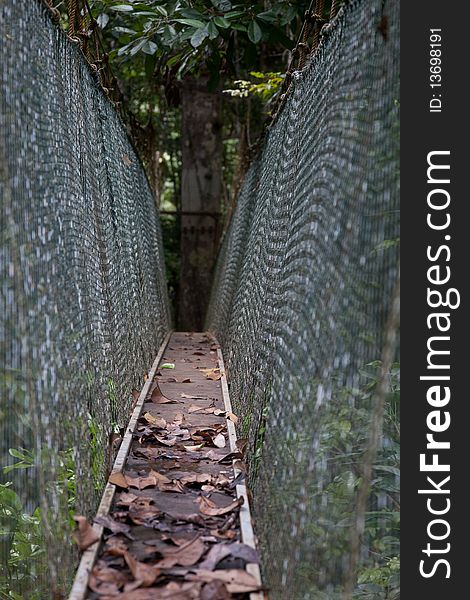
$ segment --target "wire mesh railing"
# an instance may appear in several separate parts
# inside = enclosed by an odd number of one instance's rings
[[[139,388],[169,325],[160,228],[154,200],[140,162],[111,103],[107,100],[79,48],[52,21],[46,6],[37,0],[25,3],[8,0],[0,5],[0,184],[2,208],[0,261],[1,297],[1,363],[0,451],[2,468],[0,490],[0,597],[38,599],[58,597],[68,589],[76,562],[70,534],[71,513],[75,512],[89,516],[94,512],[112,458],[113,440],[128,420],[132,388]]]
[[[395,0],[354,0],[343,5],[336,18],[322,29],[322,40],[303,70],[292,72],[292,81],[279,113],[267,133],[261,151],[248,172],[221,248],[207,324],[221,342],[231,381],[231,395],[241,434],[249,438],[252,459],[250,472],[257,530],[261,542],[263,574],[273,600],[361,598],[365,599],[398,598],[399,458],[398,447],[399,365],[396,360],[398,295],[399,77],[399,3]]]

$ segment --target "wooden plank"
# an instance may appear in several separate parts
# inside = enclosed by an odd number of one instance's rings
[[[160,348],[149,372],[147,380],[142,389],[132,414],[122,442],[112,469],[112,473],[118,473],[122,472],[132,441],[132,436],[141,413],[144,404],[164,352],[172,333],[171,330],[166,336]],[[97,556],[101,541],[104,526],[94,523],[93,528],[100,537],[100,539],[87,549],[82,555],[81,559],[68,600],[84,600],[87,593],[87,586],[89,577]],[[113,484],[107,483],[97,512],[97,516],[104,516],[108,514],[111,506],[116,488]]]
[[[183,477],[197,473],[215,475],[227,473],[227,467],[219,463],[218,457],[236,449],[237,438],[234,423],[225,416],[232,411],[222,353],[211,335],[200,333],[173,333],[163,344],[140,394],[111,473],[121,473],[127,478],[135,478],[156,469],[159,474],[171,479],[174,486]],[[251,521],[250,508],[246,486],[243,482],[230,491],[217,489],[201,494],[197,487],[181,485],[175,489],[160,489],[159,485],[146,485],[145,491],[133,490],[137,494],[151,499],[163,531],[183,538],[194,529],[189,518],[189,527],[184,524],[184,514],[193,517],[196,505],[201,497],[209,498],[220,508],[229,505],[236,497],[243,498],[244,503],[237,512],[239,517],[230,525],[239,540],[255,549],[256,543]],[[171,426],[152,426],[164,436],[170,435],[179,419],[194,430],[195,440],[187,440],[185,448],[192,444],[197,449],[200,437],[198,426],[203,431],[214,427],[226,437],[225,447],[211,447],[211,440],[205,440],[201,448],[192,452],[184,451],[181,442],[168,448],[157,438],[149,443],[132,434],[144,430],[153,419],[159,419]],[[100,541],[84,553],[69,600],[98,600],[98,594],[88,589],[88,580],[95,562],[113,560],[106,542]],[[108,483],[97,515],[114,515],[123,491]],[[132,538],[122,540],[131,555],[140,551],[139,546],[152,530],[141,526],[130,517]],[[157,597],[172,581],[179,582],[178,575],[168,573],[160,577],[148,591]],[[167,541],[168,535],[156,528],[150,536],[156,547],[171,548],[175,541]],[[201,538],[213,536],[214,521],[209,517],[208,523],[198,522],[198,533]],[[158,383],[158,388],[168,401],[160,402],[149,398],[153,383]],[[253,562],[244,566],[261,586],[259,565]],[[156,374],[162,362],[174,363],[174,369]],[[267,600],[263,592],[249,593],[250,600]],[[233,476],[238,476],[241,471],[232,462]],[[95,530],[102,536],[104,527],[94,525]],[[220,411],[219,415],[204,410],[211,407]],[[197,563],[194,572],[197,577]]]
[[[239,513],[241,534],[242,542],[250,546],[256,550],[256,540],[253,529],[252,522],[251,513],[247,491],[246,484],[243,482],[236,486],[237,497],[243,497],[244,501]],[[222,351],[218,348],[217,353],[221,378],[221,385],[225,409],[227,413],[233,413],[230,398],[227,378]],[[234,423],[229,419],[227,419],[227,427],[229,438],[231,451],[235,453],[236,449],[237,436]],[[260,569],[258,564],[254,563],[246,564],[246,571],[254,576],[260,585],[262,585]],[[250,600],[264,600],[267,596],[262,592],[250,593]],[[233,465],[235,476],[239,476],[240,470],[235,467],[235,460]]]

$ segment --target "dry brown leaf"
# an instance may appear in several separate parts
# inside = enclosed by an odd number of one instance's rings
[[[174,417],[173,422],[172,420],[172,425],[181,425],[186,423],[185,417],[183,413],[184,412],[178,412]]]
[[[229,484],[229,489],[234,489],[238,485],[242,484],[246,477],[246,473],[242,472],[240,472]]]
[[[222,474],[218,474],[215,483],[216,485],[222,487],[226,486],[230,484],[230,479],[224,475]]]
[[[206,375],[206,379],[209,379],[215,381],[222,379],[221,378],[220,368],[209,368],[207,369],[200,369],[200,371],[204,373]]]
[[[146,505],[131,505],[129,508],[129,517],[134,524],[139,525],[146,525],[150,522],[152,522],[161,514],[159,510],[154,505],[153,507],[150,503]]]
[[[218,508],[216,503],[209,498],[204,496],[203,496],[196,498],[195,502],[199,504],[203,503],[205,505],[212,508]]]
[[[209,413],[209,410],[214,408],[213,404],[212,404],[205,406],[200,406],[193,404],[189,407],[188,411],[189,413],[200,412],[205,412]]]
[[[162,429],[166,428],[167,423],[166,423],[165,419],[156,417],[151,414],[147,411],[143,416],[143,417],[146,421],[152,425]]]
[[[189,575],[186,577],[190,580],[212,582],[210,581],[218,580],[224,582],[227,588],[230,593],[246,593],[256,591],[260,589],[257,579],[252,575],[241,569],[223,569],[212,571],[200,569],[195,571],[195,575]]]
[[[187,445],[183,445],[183,448],[188,452],[196,452],[202,448],[203,448],[204,444],[199,444],[197,445],[192,445],[194,446]]]
[[[232,421],[235,425],[237,424],[239,419],[234,413],[230,412],[227,414],[227,418]]]
[[[215,446],[219,448],[224,448],[226,444],[226,440],[224,435],[221,433],[214,437],[212,441]]]
[[[217,462],[225,457],[217,450],[213,448],[206,452],[205,457],[206,458]],[[230,460],[227,464],[228,464],[232,463],[231,462]],[[220,463],[223,464],[225,463]]]
[[[205,497],[200,498],[201,501],[199,505],[199,511],[203,514],[207,516],[218,516],[226,514],[240,507],[243,503],[243,497],[238,498],[225,507],[215,508],[208,503]]]
[[[121,537],[111,536],[106,541],[104,549],[104,553],[108,553],[112,555],[121,553],[127,550],[127,546]]]
[[[157,447],[141,447],[132,450],[132,454],[136,457],[142,457],[153,461],[159,458],[165,451],[164,449]]]
[[[95,593],[100,595],[100,597],[107,594],[114,598],[120,594],[120,590],[122,586],[113,581],[104,581],[99,579],[92,573],[89,578],[88,583],[88,587]]]
[[[173,480],[172,482],[168,483],[158,483],[158,487],[159,491],[166,492],[180,493],[184,493],[188,490],[185,490],[184,485],[178,480]]]
[[[145,477],[135,477],[125,476],[128,483],[129,487],[133,487],[140,490],[144,489],[148,487],[153,487],[157,485],[157,479],[152,475]]]
[[[207,399],[207,396],[203,396],[190,394],[181,393],[180,396],[185,399],[205,400]]]
[[[205,433],[205,432],[216,431],[216,425],[211,425],[207,426],[198,426],[192,427],[190,431],[191,435],[201,435]]]
[[[214,580],[216,581],[209,582],[204,585],[201,591],[200,600],[229,600],[233,597],[229,593],[224,583],[219,580]]]
[[[160,573],[160,570],[154,566],[137,561],[129,552],[124,552],[124,558],[135,580],[132,584],[127,584],[124,589],[125,592],[130,591],[139,587],[148,587],[153,584]]]
[[[245,474],[247,474],[247,468],[245,464],[239,459],[235,459],[233,463],[233,468],[240,471]]]
[[[236,442],[236,444],[235,444],[237,448],[242,455],[244,455],[245,452],[248,445],[248,439],[246,438],[239,438]]]
[[[80,515],[76,515],[72,518],[77,522],[77,528],[72,535],[80,550],[84,551],[100,539],[100,536],[94,528],[90,525],[85,517]]]
[[[130,530],[130,526],[125,524],[126,523],[121,523],[115,520],[112,516],[108,515],[102,515],[94,518],[94,522],[108,529],[115,534],[120,533],[127,534]]]
[[[131,410],[133,411],[137,403],[140,396],[140,392],[136,389],[133,389],[131,393],[132,393],[133,401],[132,400]]]
[[[111,474],[108,479],[108,482],[115,485],[121,488],[126,489],[130,486],[129,485],[126,479],[122,473],[122,472],[119,471],[111,473]]]
[[[176,383],[177,381],[178,380],[174,377],[168,377],[166,380],[167,383]]]
[[[148,565],[137,560],[127,551],[124,555],[124,559],[128,565],[131,572],[138,584],[136,587],[149,587],[160,574],[160,569],[156,568],[152,565]],[[124,589],[126,592],[130,591],[127,585]]]
[[[161,436],[155,436],[156,439],[162,444],[170,447],[175,445],[177,441],[175,438],[168,438]]]
[[[88,583],[89,586],[95,593],[102,594],[118,595],[120,589],[127,581],[125,574],[118,570],[110,567],[105,564],[104,561],[99,561],[97,565],[94,567]]]
[[[153,470],[152,469],[149,473],[155,477],[158,483],[166,484],[171,483],[171,479],[170,479],[166,476],[165,475]]]
[[[119,600],[156,600],[158,597],[158,600],[193,600],[200,599],[200,595],[199,591],[201,587],[201,582],[185,582],[183,583],[171,582],[164,587],[140,589],[118,595]],[[116,600],[116,596],[102,596],[100,600]]]
[[[216,537],[229,540],[233,540],[237,536],[237,532],[235,530],[231,529],[224,530],[220,529],[214,529],[216,530],[211,530],[211,533]]]
[[[127,154],[124,154],[122,157],[123,162],[128,166],[130,166],[134,163],[132,161]]]
[[[178,401],[173,399],[171,399],[163,395],[160,389],[157,384],[151,395],[150,399],[153,403],[157,404],[161,404],[178,403]]]
[[[199,566],[200,569],[209,570],[213,571],[219,562],[228,556],[242,559],[247,563],[259,563],[259,558],[255,549],[243,543],[236,542],[229,544],[216,544],[211,547],[204,560]]]
[[[148,487],[153,487],[159,484],[168,484],[172,482],[168,477],[153,470],[152,469],[146,477],[138,477],[134,478],[126,475],[126,479],[130,487],[134,487],[140,490],[144,489]]]
[[[133,502],[139,498],[140,497],[132,493],[126,492],[122,492],[118,497],[116,504],[118,506],[130,506]]]
[[[212,475],[207,473],[192,473],[183,477],[179,480],[182,484],[195,483],[206,483],[212,481]]]
[[[191,566],[198,562],[206,550],[205,544],[200,540],[199,536],[197,536],[187,542],[176,548],[169,546],[167,550],[165,550],[159,547],[159,552],[165,557],[155,564],[160,568],[170,568],[177,564],[184,566]]]
[[[191,379],[190,378],[186,378],[182,380],[182,383],[192,383]]]

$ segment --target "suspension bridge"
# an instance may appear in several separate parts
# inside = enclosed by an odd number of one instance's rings
[[[129,598],[273,599],[398,598],[399,463],[397,417],[399,395],[398,332],[399,260],[399,8],[397,0],[350,0],[323,23],[317,47],[290,70],[279,105],[246,176],[221,244],[204,332],[172,332],[158,211],[144,169],[118,113],[80,50],[55,23],[45,2],[5,0],[0,5],[1,56],[0,134],[2,357],[1,456],[4,469],[0,489],[0,594],[2,598]]]

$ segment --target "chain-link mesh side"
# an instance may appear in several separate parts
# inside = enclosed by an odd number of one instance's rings
[[[399,8],[397,0],[354,0],[346,4],[328,27],[317,51],[303,72],[296,72],[285,105],[267,135],[263,149],[249,171],[224,242],[218,265],[209,313],[209,327],[222,343],[231,381],[231,395],[241,432],[250,439],[251,455],[250,476],[253,489],[257,532],[261,540],[264,580],[271,589],[270,598],[286,600],[346,598],[352,577],[355,597],[366,599],[398,598],[398,364],[386,372],[389,386],[384,424],[368,498],[357,569],[354,545],[361,524],[356,500],[361,481],[364,457],[375,454],[367,451],[376,389],[382,379],[385,329],[398,270],[399,104]]]
[[[0,451],[2,468],[0,492],[0,596],[15,592],[20,597],[45,600],[68,588],[76,558],[70,536],[70,511],[92,516],[113,457],[108,444],[113,433],[128,422],[132,388],[139,388],[169,325],[160,227],[153,197],[141,165],[115,111],[98,87],[78,48],[51,22],[48,12],[38,0],[25,3],[8,0],[0,6],[0,155],[2,212],[0,261],[1,279],[1,352],[2,356],[0,424]]]

